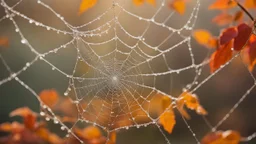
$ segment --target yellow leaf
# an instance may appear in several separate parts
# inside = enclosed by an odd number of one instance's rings
[[[169,132],[167,133],[172,133],[172,131],[176,123],[175,117],[174,113],[172,109],[171,109],[169,110],[168,110],[161,115],[159,119],[159,123],[164,127],[165,131]]]
[[[94,5],[95,7],[95,5],[97,2],[97,0],[82,0],[80,4],[79,13],[80,14],[84,13],[84,12],[90,8],[92,8]]]
[[[171,9],[172,8],[177,12],[182,15],[185,13],[186,5],[185,6],[185,1],[183,0],[173,0],[171,4],[170,5]]]

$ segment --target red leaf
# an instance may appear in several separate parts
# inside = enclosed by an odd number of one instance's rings
[[[237,36],[238,35],[238,31],[236,27],[231,27],[226,29],[221,33],[220,38],[220,45],[226,44],[227,43]]]
[[[252,32],[252,28],[246,24],[245,23],[241,23],[243,24],[238,25],[238,34],[236,38],[234,40],[234,49],[238,51],[239,51],[244,47],[250,36]]]
[[[232,52],[231,48],[233,47],[233,40],[231,40],[231,41],[219,47],[217,51],[213,53],[211,57],[210,64],[211,72],[214,72],[215,71],[221,66],[227,62],[232,58]]]

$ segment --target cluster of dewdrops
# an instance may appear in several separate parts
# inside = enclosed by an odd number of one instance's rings
[[[54,53],[56,53],[60,50],[64,49],[73,44],[82,37],[100,37],[103,35],[107,35],[112,28],[116,31],[116,26],[120,27],[123,32],[131,38],[138,40],[136,44],[132,46],[122,41],[115,32],[115,36],[110,40],[98,43],[93,43],[85,42],[89,45],[103,45],[113,41],[119,41],[127,47],[131,49],[131,52],[122,52],[116,48],[116,51],[129,56],[134,51],[146,60],[128,68],[130,69],[135,68],[144,63],[149,62],[160,56],[163,56],[164,62],[168,68],[168,71],[164,72],[144,74],[134,74],[126,75],[125,79],[133,76],[153,76],[155,77],[175,73],[179,74],[181,72],[190,69],[195,69],[197,74],[192,82],[185,87],[189,89],[195,85],[197,86],[190,92],[194,92],[223,68],[231,62],[234,58],[238,57],[238,54],[233,57],[230,61],[223,65],[223,66],[201,82],[199,83],[197,80],[201,73],[201,69],[200,68],[209,63],[209,61],[205,61],[199,64],[195,64],[194,56],[190,44],[191,36],[184,36],[184,40],[170,48],[166,50],[160,50],[159,47],[172,36],[171,34],[158,45],[156,46],[152,46],[146,43],[144,36],[148,28],[139,36],[134,36],[127,31],[118,20],[118,14],[114,15],[113,18],[96,28],[88,31],[78,31],[77,29],[90,25],[99,20],[111,11],[115,11],[115,7],[119,7],[121,11],[140,20],[159,26],[168,30],[172,33],[176,33],[180,35],[182,30],[193,30],[194,25],[199,11],[200,1],[198,0],[186,24],[181,29],[175,29],[165,24],[171,17],[173,13],[162,22],[157,22],[155,18],[160,10],[165,6],[165,0],[162,1],[160,6],[156,13],[150,18],[144,18],[133,13],[127,10],[121,5],[113,0],[113,5],[103,13],[91,21],[79,26],[73,26],[64,20],[66,19],[48,5],[39,0],[36,2],[50,11],[68,27],[71,31],[60,30],[56,28],[48,26],[31,18],[13,9],[20,4],[23,0],[18,1],[15,5],[9,6],[2,0],[1,5],[5,10],[6,15],[0,19],[0,22],[8,18],[13,23],[15,30],[21,38],[21,43],[27,46],[36,56],[32,61],[26,63],[23,68],[18,71],[14,72],[11,69],[6,63],[2,57],[0,57],[8,71],[10,72],[10,76],[0,81],[0,86],[14,79],[38,98],[42,108],[40,115],[44,117],[46,121],[53,120],[54,124],[61,124],[60,130],[67,131],[67,138],[71,135],[78,139],[82,144],[83,142],[72,132],[72,128],[70,128],[63,123],[47,105],[44,105],[38,97],[37,93],[25,83],[17,77],[35,63],[40,60],[43,61],[52,67],[52,70],[56,70],[70,79],[70,84],[63,95],[68,96],[72,86],[72,80],[86,80],[86,78],[78,77],[74,77],[75,68],[72,75],[66,73],[55,66],[48,61],[44,56]],[[14,19],[17,15],[18,16],[28,21],[29,24],[33,24],[36,26],[44,28],[49,31],[53,31],[59,34],[69,35],[73,37],[70,41],[45,53],[40,53],[36,51],[22,33],[18,25]],[[189,50],[192,63],[191,65],[180,69],[174,70],[167,66],[166,53],[182,44],[187,44]],[[212,130],[216,130],[230,115],[256,86],[256,81],[253,75],[251,74],[252,78],[254,79],[255,83],[241,98],[217,125],[212,128]],[[152,122],[116,128],[115,130],[124,129],[128,129],[131,127],[136,127],[138,128],[152,124],[156,125],[168,143],[170,143],[169,141],[160,127],[156,119],[152,119]],[[143,55],[134,50],[135,47],[139,47],[139,42],[141,42],[149,48],[158,52],[159,54],[152,56],[141,51]],[[159,90],[157,88],[135,83],[138,86],[152,89],[152,90],[167,96],[175,100],[174,97]],[[106,128],[94,122],[79,118],[78,121],[89,123],[96,125],[106,130]],[[185,120],[185,123],[197,142],[200,143],[195,134],[187,122]],[[79,54],[76,61],[83,61]],[[113,76],[113,81],[118,81],[118,77]],[[75,100],[73,104],[79,104],[79,100]],[[127,57],[122,63],[129,61]],[[95,55],[100,59],[104,56]],[[76,48],[77,52],[80,53],[79,49]],[[149,113],[148,116],[150,118]]]

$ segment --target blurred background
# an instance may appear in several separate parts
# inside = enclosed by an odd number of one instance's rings
[[[78,12],[80,0],[44,0],[43,2],[48,5],[56,12],[62,16],[68,23],[74,26],[82,25],[93,20],[105,12],[108,12],[102,18],[82,28],[77,28],[78,31],[89,31],[94,29],[113,19],[114,15],[118,16],[119,23],[131,34],[140,37],[147,28],[147,32],[143,36],[145,42],[152,46],[156,46],[161,45],[157,48],[165,50],[181,42],[184,38],[179,34],[175,33],[163,43],[162,42],[169,36],[171,32],[162,27],[152,23],[148,26],[148,22],[139,19],[124,12],[120,7],[116,7],[115,11],[109,9],[112,5],[112,1],[105,1],[99,0],[95,6],[79,16]],[[209,113],[206,117],[212,125],[216,125],[225,115],[239,100],[254,83],[251,74],[256,76],[255,70],[251,73],[247,69],[239,56],[231,63],[195,91],[200,100],[200,102]],[[68,42],[73,38],[72,31],[53,12],[34,1],[30,0],[22,0],[20,4],[13,9],[23,15],[13,17],[23,35],[33,48],[40,53],[46,53]],[[43,90],[48,89],[55,89],[60,95],[64,95],[69,84],[69,79],[44,61],[39,60],[34,63],[25,71],[21,73],[18,77],[38,94]],[[39,112],[40,108],[39,103],[34,95],[15,80],[12,80],[0,86],[0,123],[10,121],[21,120],[16,118],[10,118],[9,113],[15,109],[20,107],[27,106],[33,110]],[[17,72],[25,66],[27,62],[31,62],[36,56],[27,45],[21,44],[21,38],[13,24],[9,19],[0,21],[0,36],[6,36],[9,40],[9,47],[0,49],[1,55],[13,72]],[[145,18],[152,18],[153,15],[156,22],[162,23],[171,13],[172,15],[165,24],[176,29],[182,28],[187,22],[191,15],[193,8],[196,7],[196,1],[192,0],[188,3],[185,14],[181,15],[173,12],[168,6],[164,6],[159,10],[162,1],[157,1],[156,6],[152,6],[146,3],[141,6],[135,6],[131,0],[119,0],[118,3],[129,12],[133,13],[137,16]],[[256,91],[254,88],[249,95],[219,128],[219,130],[225,130],[232,129],[241,132],[241,136],[248,136],[256,131],[256,118],[255,113]],[[193,68],[179,73],[173,73],[162,77],[158,76],[153,84],[154,77],[145,79],[145,85],[151,85],[160,90],[177,98],[187,85],[191,83],[197,74]],[[126,130],[119,130],[117,137],[117,143],[122,144],[135,143],[133,144],[148,143],[161,144],[166,142],[164,138],[156,126],[152,125],[147,127],[133,128]],[[192,64],[188,45],[185,43],[174,47],[176,48],[166,54],[167,65],[161,58],[151,62],[151,73],[154,73],[166,71],[166,65],[173,69],[180,69]],[[69,44],[66,48],[52,54],[46,55],[45,58],[56,67],[67,74],[72,74],[77,57],[75,47]],[[223,27],[218,26],[212,22],[212,18],[221,12],[217,11],[209,11],[208,6],[214,1],[206,0],[200,0],[201,5],[194,29],[208,29],[214,35],[218,36],[220,31]],[[178,112],[175,112],[177,121],[172,134],[165,133],[172,144],[192,144],[196,143],[193,136],[182,119]],[[210,129],[202,118],[193,111],[189,111],[192,119],[187,121],[200,140]],[[196,64],[199,64],[209,57],[214,50],[200,46],[193,38],[191,44],[193,56]],[[110,24],[109,33],[101,36],[85,37],[84,40],[91,43],[98,43],[106,41],[115,36],[113,20]],[[113,42],[92,46],[98,55],[106,55],[116,48],[116,44],[114,40]],[[136,44],[136,41],[131,38],[117,26],[116,32],[118,37],[125,43],[131,45]],[[79,49],[82,51],[82,56],[84,60],[95,65],[99,64],[90,54],[82,44]],[[111,62],[111,55],[104,60],[111,72],[113,65],[121,63],[126,57],[119,53],[117,61]],[[210,75],[209,66],[205,65],[202,69],[202,73],[199,77],[198,81],[199,83]],[[10,74],[0,60],[0,80],[7,78]],[[91,70],[85,66],[81,66],[82,72],[87,71],[87,77],[99,77],[100,74]],[[63,31],[48,30],[26,19],[26,17],[30,18],[43,24]],[[130,71],[129,74],[133,74],[148,73],[147,69],[142,65],[138,69]],[[143,50],[148,54],[153,56],[158,54],[146,46],[140,45]],[[119,41],[117,46],[120,51],[126,52],[130,49]],[[11,7],[19,0],[9,0],[5,3]],[[189,35],[192,30],[185,30],[180,32],[184,35]],[[1,5],[0,12],[2,18],[5,14],[5,10]],[[256,143],[255,139],[246,143],[251,144]],[[141,79],[136,79],[135,82],[142,84]],[[132,57],[140,61],[138,56],[132,55]],[[80,96],[84,96],[85,91],[81,91]],[[64,30],[72,33],[70,34],[65,34]],[[127,63],[126,67],[133,66]],[[58,126],[53,126],[53,129],[58,128]],[[89,85],[77,82],[81,85]],[[255,11],[250,12],[255,15]],[[192,18],[192,23],[196,19]]]

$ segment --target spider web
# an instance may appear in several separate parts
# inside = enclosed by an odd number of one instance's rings
[[[200,4],[200,0],[193,1],[188,9],[185,16],[181,17],[173,11],[169,10],[165,0],[158,1],[156,7],[152,7],[146,6],[137,8],[133,5],[131,0],[117,0],[105,2],[98,2],[99,4],[84,14],[88,16],[81,20],[83,24],[71,24],[66,20],[66,16],[62,16],[57,10],[61,11],[54,2],[40,0],[33,2],[26,0],[12,1],[8,1],[1,0],[1,6],[5,13],[0,22],[10,21],[12,26],[19,38],[23,48],[21,53],[28,51],[30,59],[20,68],[14,68],[7,62],[12,60],[0,55],[1,60],[8,74],[7,76],[0,80],[0,86],[14,80],[36,97],[42,108],[41,116],[46,116],[46,120],[52,120],[57,124],[61,124],[61,129],[80,140],[73,132],[73,128],[77,123],[82,122],[95,125],[105,130],[108,134],[113,131],[135,127],[139,128],[143,126],[155,125],[164,137],[167,143],[171,143],[158,122],[160,115],[156,114],[157,109],[154,104],[155,99],[161,95],[166,96],[173,100],[173,105],[182,91],[186,90],[192,93],[196,91],[223,69],[240,56],[238,53],[227,63],[215,72],[206,76],[202,75],[202,71],[209,63],[209,56],[206,51],[206,56],[199,56],[191,46],[191,33],[194,28],[198,15]],[[39,65],[39,61],[41,68],[43,62],[59,75],[66,77],[67,88],[64,92],[64,95],[70,97],[77,109],[78,115],[77,122],[70,127],[59,119],[56,113],[42,102],[38,96],[39,90],[20,78],[22,74],[30,70],[35,65]],[[211,130],[214,131],[228,119],[233,112],[255,88],[256,84],[255,78],[251,72],[248,72],[253,83],[228,112],[214,127],[205,119]],[[42,11],[44,16],[49,17],[50,21],[45,18],[41,19],[27,11],[22,9],[22,6],[29,9],[34,6]],[[52,48],[46,39],[45,41],[39,37],[53,35],[50,39],[55,42],[59,41],[58,46]],[[186,120],[182,117],[187,127],[197,143],[200,143],[195,133]],[[245,139],[248,141],[255,137],[255,133]],[[28,5],[29,3],[34,3],[30,8]],[[36,33],[30,36],[26,33]],[[62,52],[69,49],[68,53]],[[60,60],[53,57],[61,57]],[[68,20],[73,20],[70,16]],[[53,18],[55,22],[50,22]],[[37,40],[41,44],[36,44]],[[68,56],[73,55],[73,59]]]

